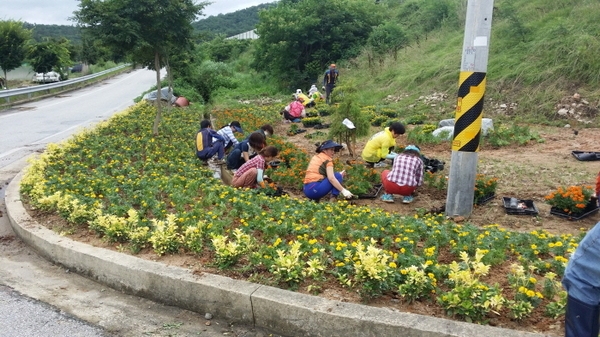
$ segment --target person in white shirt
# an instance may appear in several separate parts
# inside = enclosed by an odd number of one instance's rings
[[[225,143],[224,145],[226,152],[230,148],[239,144],[239,142],[235,136],[233,132],[238,132],[243,134],[243,129],[238,121],[232,121],[227,125],[218,130],[217,133],[223,138]]]

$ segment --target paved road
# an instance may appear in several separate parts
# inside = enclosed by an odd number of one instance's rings
[[[154,72],[138,70],[81,90],[39,101],[25,104],[0,112],[0,337],[26,336],[31,337],[62,336],[220,336],[252,337],[273,336],[264,332],[226,322],[205,319],[205,315],[167,306],[134,296],[125,295],[47,261],[39,256],[15,236],[9,224],[4,203],[4,190],[11,179],[27,165],[27,157],[41,151],[50,142],[58,142],[68,137],[82,128],[90,126],[131,105],[134,99],[154,83]]]

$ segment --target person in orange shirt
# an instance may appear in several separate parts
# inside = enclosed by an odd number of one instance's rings
[[[345,172],[334,172],[333,161],[333,157],[335,153],[342,149],[343,146],[331,140],[327,140],[318,146],[316,151],[317,153],[310,161],[303,181],[304,185],[304,192],[307,197],[312,200],[318,201],[325,196],[331,193],[330,199],[336,200],[341,192],[344,198],[349,199],[354,196],[350,191],[344,188],[342,184]]]

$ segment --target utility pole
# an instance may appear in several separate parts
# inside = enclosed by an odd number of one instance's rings
[[[445,215],[450,217],[457,216],[470,216],[473,208],[475,180],[477,171],[478,154],[480,141],[487,67],[494,0],[468,0],[461,67],[452,146],[452,152]]]

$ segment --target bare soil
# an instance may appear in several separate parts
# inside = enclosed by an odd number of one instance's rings
[[[582,184],[594,185],[600,167],[600,162],[576,160],[570,151],[596,151],[600,140],[599,129],[581,129],[576,132],[571,128],[533,127],[545,141],[540,143],[531,143],[524,146],[497,148],[483,147],[478,156],[478,172],[500,179],[495,199],[481,206],[475,206],[471,215],[465,219],[454,219],[477,225],[497,224],[509,230],[526,232],[544,230],[553,234],[577,234],[592,227],[600,218],[598,213],[578,221],[572,221],[550,214],[550,206],[544,202],[544,197],[559,186]],[[160,257],[147,249],[136,256],[190,269],[197,273],[209,272],[223,274],[235,278],[270,284],[268,278],[261,275],[260,271],[223,271],[205,265],[206,258],[193,255],[170,255]],[[402,204],[399,200],[391,204],[376,199],[358,199],[356,204],[383,208],[391,212],[402,214],[413,214],[419,210],[432,210],[445,204],[446,192],[422,186],[418,191],[413,204]],[[536,310],[533,316],[518,323],[505,316],[490,317],[489,325],[559,336],[563,333],[564,325],[563,319],[555,320],[543,316],[542,310]],[[74,239],[105,248],[128,252],[124,247],[107,243],[88,230],[74,229],[63,222],[59,217],[29,211],[39,222]],[[372,301],[368,305],[391,307],[404,311],[431,316],[447,318],[442,309],[433,302],[419,302],[408,304],[393,296],[385,296]],[[539,211],[539,216],[506,215],[502,200],[503,196],[533,200]],[[334,279],[320,285],[320,296],[342,301],[361,303],[360,295],[342,288]],[[448,173],[450,167],[451,147],[449,142],[436,145],[418,144],[427,157],[446,161],[444,172]],[[307,132],[288,137],[296,144],[312,153],[316,139],[307,138],[311,133],[328,131],[308,128]],[[512,261],[507,261],[504,265],[494,269],[497,273],[491,276],[490,283],[499,283],[502,288],[508,289],[505,276]],[[276,134],[286,135],[291,124],[276,125]],[[308,293],[308,284],[301,284],[296,291]],[[406,145],[405,135],[396,140],[399,147]],[[342,160],[353,159],[347,152],[341,152]],[[364,145],[364,141],[356,145],[360,152]],[[291,191],[293,196],[302,197],[299,193]]]

